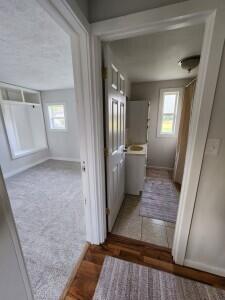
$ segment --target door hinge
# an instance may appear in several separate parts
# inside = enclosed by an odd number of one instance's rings
[[[108,148],[104,148],[104,155],[106,158],[109,154]]]
[[[106,215],[110,215],[110,209],[108,208],[106,208]]]
[[[107,72],[108,74],[107,69],[108,68],[104,67],[102,69],[102,76],[103,80],[106,80],[107,78]]]

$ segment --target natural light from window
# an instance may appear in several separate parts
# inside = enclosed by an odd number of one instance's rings
[[[65,109],[64,104],[50,104],[52,105],[48,105],[48,109],[49,121],[50,129],[55,130],[66,130],[66,126]]]
[[[175,91],[162,90],[160,100],[159,117],[158,132],[159,136],[175,136],[176,131],[177,113],[178,109],[179,91],[175,90]]]

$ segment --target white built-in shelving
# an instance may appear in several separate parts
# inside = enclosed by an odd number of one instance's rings
[[[0,83],[0,112],[4,121],[6,133],[11,152],[12,159],[14,159],[31,154],[32,153],[40,151],[47,148],[47,143],[41,99],[40,92],[33,90],[4,83]]]

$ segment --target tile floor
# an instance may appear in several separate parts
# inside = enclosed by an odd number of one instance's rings
[[[175,224],[167,222],[160,220],[143,217],[139,215],[140,198],[137,196],[126,195],[125,199],[122,206],[112,231],[112,233],[143,241],[168,248],[172,248],[173,239],[175,227]],[[151,177],[153,176],[158,178],[159,177],[170,178],[168,172],[164,170],[163,171],[148,169],[147,172],[147,176]]]

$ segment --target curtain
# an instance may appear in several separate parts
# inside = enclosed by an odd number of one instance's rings
[[[188,139],[189,125],[191,114],[192,101],[194,96],[195,88],[196,81],[194,79],[186,88],[185,86],[181,115],[179,128],[177,144],[176,151],[175,162],[173,174],[173,178],[174,182],[181,184],[182,184],[182,181],[184,168],[186,152]]]

